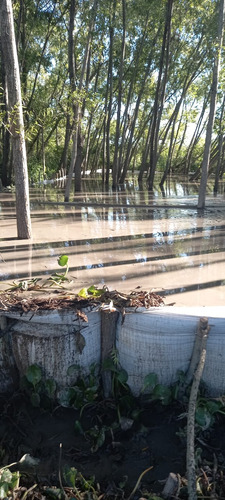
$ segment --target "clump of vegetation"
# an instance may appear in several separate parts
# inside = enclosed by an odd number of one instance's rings
[[[33,407],[42,407],[47,409],[51,409],[55,401],[56,394],[56,390],[57,386],[55,380],[51,378],[47,379],[44,377],[43,370],[36,364],[32,364],[34,365],[29,366],[25,374],[21,380],[21,389],[25,391],[29,396],[30,401]]]
[[[88,375],[84,375],[80,366],[76,364],[72,365],[68,368],[67,373],[68,377],[74,379],[74,382],[71,382],[70,386],[61,391],[60,396],[60,402],[63,406],[70,407],[78,410],[82,413],[86,406],[91,405],[100,399],[101,393],[99,373],[99,369],[98,364],[94,363],[90,366]]]

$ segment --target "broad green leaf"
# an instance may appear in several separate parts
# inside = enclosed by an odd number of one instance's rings
[[[0,479],[0,483],[6,482],[9,483],[11,482],[13,476],[12,472],[8,469],[7,468],[2,471],[2,472],[0,471],[1,472]]]
[[[158,380],[157,374],[153,373],[149,373],[149,374],[145,376],[143,386],[142,392],[149,388],[150,392],[157,384]]]
[[[58,259],[58,265],[62,267],[63,267],[67,266],[68,262],[68,256],[66,255],[61,255]]]
[[[17,471],[12,474],[12,476],[13,476],[11,481],[10,486],[12,490],[19,487],[19,483],[20,477],[19,471]]]
[[[65,482],[68,487],[75,488],[76,482],[76,480],[78,473],[77,469],[73,467],[65,466],[63,472],[63,477]]]
[[[80,366],[77,364],[72,364],[74,365],[70,365],[67,370],[67,374],[68,376],[72,376],[76,375],[77,376],[80,369]]]
[[[87,288],[83,288],[78,292],[78,296],[83,297],[81,298],[86,298],[88,297],[88,293]]]
[[[212,414],[208,411],[206,407],[200,407],[196,409],[195,419],[197,424],[201,427],[202,430],[205,430],[209,428],[214,422],[214,418]]]
[[[27,379],[34,387],[41,381],[42,377],[42,370],[38,365],[34,364],[30,366],[29,366],[25,374]]]
[[[160,400],[163,405],[167,405],[170,403],[171,399],[171,390],[169,387],[159,384],[157,384],[154,388],[152,392],[152,398],[158,400]]]
[[[95,297],[101,296],[104,292],[106,290],[102,289],[98,289],[95,285],[91,285],[93,286],[90,286],[87,290],[88,293],[93,295]]]
[[[6,498],[9,490],[9,484],[7,482],[3,483],[0,480],[0,498],[1,500]]]

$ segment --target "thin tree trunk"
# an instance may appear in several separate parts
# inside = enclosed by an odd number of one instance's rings
[[[147,136],[144,147],[140,169],[138,177],[138,182],[141,183],[142,183],[144,174],[144,172],[148,170],[147,165],[147,160],[150,150],[150,140],[152,124],[152,120],[150,120]]]
[[[224,116],[225,96],[224,94],[223,102],[222,103],[220,116],[219,125],[219,131],[218,150],[218,158],[216,171],[214,187],[214,193],[216,194],[218,191],[218,187],[219,183],[220,173],[222,165],[222,161],[223,141],[223,135],[222,124]]]
[[[109,183],[110,167],[110,129],[112,109],[113,84],[113,75],[112,71],[113,59],[114,30],[114,27],[116,11],[117,0],[113,0],[112,7],[113,11],[110,17],[109,38],[109,57],[108,66],[107,81],[107,85],[105,103],[105,118],[106,116],[105,123],[106,121],[105,128],[105,139],[106,161],[106,174],[105,179],[107,184]]]
[[[200,129],[204,116],[207,105],[209,95],[204,100],[201,113],[200,115],[195,129],[189,145],[188,148],[186,157],[185,162],[185,174],[189,174],[191,163],[193,150],[199,139],[200,135]]]
[[[216,47],[216,52],[213,70],[211,91],[210,106],[209,116],[206,133],[205,144],[202,165],[202,171],[199,191],[198,202],[198,208],[205,208],[205,201],[207,181],[209,164],[211,145],[211,141],[214,122],[216,105],[217,90],[218,86],[219,68],[223,37],[224,27],[225,0],[220,0],[219,11],[218,18],[219,16],[218,31]]]
[[[118,78],[119,79],[118,86],[117,110],[116,132],[115,137],[115,144],[113,164],[113,173],[112,180],[113,180],[112,184],[113,188],[117,188],[118,178],[118,171],[119,149],[120,126],[122,98],[122,83],[124,67],[125,52],[126,38],[126,4],[125,0],[122,0],[122,13],[123,29],[122,42],[121,53],[120,66]]]
[[[17,230],[19,239],[27,239],[31,238],[31,227],[28,180],[27,163],[22,106],[19,67],[16,46],[14,27],[12,4],[11,0],[1,0],[0,7],[1,37],[1,41],[6,77],[6,87],[8,90],[8,101],[12,139],[13,160],[15,176],[16,194]]]
[[[79,129],[80,124],[81,114],[80,106],[77,100],[74,105],[74,123],[75,129],[73,133],[73,144],[70,164],[66,186],[65,193],[65,201],[69,201],[70,188],[71,186],[73,173],[75,170],[75,191],[81,191],[81,168],[80,161],[76,162],[78,149]],[[98,2],[98,0],[94,0],[93,3],[86,44],[84,57],[82,65],[81,73],[79,81],[78,89],[80,92],[83,86],[84,79],[87,68],[92,37]],[[74,29],[75,0],[71,0],[70,18],[69,37],[69,55],[70,77],[70,81],[72,81],[72,91],[74,91],[75,81],[75,73],[74,50],[74,39],[73,35]],[[80,148],[81,143],[79,143]]]
[[[3,146],[2,169],[2,174],[1,178],[3,186],[6,186],[11,183],[11,180],[9,174],[10,151],[11,136],[7,126],[8,118],[8,94],[6,86],[4,89],[4,97],[3,95],[4,103],[4,107],[5,115],[3,125],[3,133],[2,142]],[[6,78],[2,50],[1,53],[1,67],[2,79],[3,85],[6,85]]]
[[[70,115],[71,114],[67,113],[66,118],[66,130],[65,134],[64,145],[62,155],[59,164],[59,169],[63,169],[62,168],[66,171],[67,171],[67,163],[69,144],[70,140],[72,131],[71,132],[70,119]]]
[[[74,33],[75,17],[77,6],[77,0],[71,0],[70,3],[69,29],[68,32],[68,59],[69,71],[70,87],[71,95],[75,94],[76,86],[75,54]],[[77,151],[77,118],[78,114],[77,105],[73,102],[73,126],[72,130],[73,140],[71,158],[67,181],[65,191],[65,202],[69,202],[70,189],[74,170],[75,162]]]
[[[131,66],[133,68],[132,73],[126,104],[123,116],[123,128],[121,140],[119,153],[118,168],[118,178],[121,178],[122,171],[122,167],[124,162],[125,151],[126,135],[129,129],[130,123],[130,117],[128,112],[131,102],[131,98],[133,94],[134,85],[137,78],[138,72],[140,67],[140,63],[141,55],[143,51],[144,42],[146,38],[148,22],[149,20],[149,12],[147,14],[144,31],[142,37],[140,41],[137,45],[134,57]]]
[[[148,181],[150,190],[153,190],[153,185],[157,162],[158,156],[158,141],[159,131],[165,96],[165,93],[167,80],[169,64],[170,39],[171,37],[171,24],[173,5],[173,0],[168,0],[167,2],[165,27],[164,32],[161,52],[159,72],[157,85],[154,105],[152,133],[150,143],[150,172]]]
[[[138,93],[138,97],[136,103],[134,113],[132,120],[130,135],[129,137],[127,149],[127,153],[126,155],[122,174],[120,178],[120,183],[124,183],[127,172],[128,169],[131,161],[132,155],[132,148],[133,138],[135,130],[139,109],[142,97],[145,89],[145,85],[147,80],[152,62],[152,55],[153,57],[152,51],[151,51],[148,58],[147,65],[141,86],[141,87]],[[156,38],[157,40],[158,32],[153,42],[153,46],[155,46]]]

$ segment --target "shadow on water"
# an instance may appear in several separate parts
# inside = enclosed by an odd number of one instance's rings
[[[70,270],[78,290],[86,283],[105,283],[119,289],[134,289],[138,284],[147,289],[155,288],[166,296],[174,295],[184,297],[189,293],[196,297],[198,302],[204,305],[203,292],[209,292],[208,301],[213,300],[216,305],[219,296],[221,304],[225,304],[225,273],[224,269],[225,253],[225,205],[223,193],[215,199],[208,187],[207,209],[202,213],[196,209],[197,197],[196,184],[184,184],[171,181],[167,186],[164,193],[156,189],[153,195],[146,190],[140,190],[134,180],[129,181],[123,189],[102,191],[101,184],[84,180],[85,191],[74,196],[74,206],[63,205],[63,189],[51,186],[38,189],[32,189],[30,194],[33,232],[33,241],[28,243],[18,240],[12,235],[15,230],[15,198],[13,194],[0,193],[0,215],[1,223],[0,246],[0,277],[2,282],[26,277],[47,276],[58,270],[57,259],[60,254],[65,253],[69,256]],[[215,288],[214,298],[211,297]]]

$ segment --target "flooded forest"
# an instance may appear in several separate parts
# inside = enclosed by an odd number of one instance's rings
[[[225,0],[0,0],[0,434],[0,499],[29,500],[164,500],[173,498],[187,500],[225,498],[225,450],[224,427],[225,405],[224,332],[225,276],[225,66],[224,39]]]
[[[43,275],[53,269],[62,249],[68,251],[71,269],[76,272],[77,287],[86,281],[133,287],[141,285],[164,290],[173,296],[201,289],[211,292],[205,302],[210,303],[212,290],[217,290],[213,303],[220,304],[223,299],[223,275],[219,269],[223,262],[224,160],[224,51],[223,47],[224,25],[224,1],[176,2],[172,0],[84,1],[22,0],[14,2],[4,0],[1,4],[0,142],[1,208],[1,280],[23,277],[25,272]],[[15,239],[31,241],[23,247]],[[214,279],[207,275],[215,267]],[[199,275],[189,274],[197,267]],[[202,291],[198,303],[204,304]],[[37,256],[41,252],[45,263]]]

